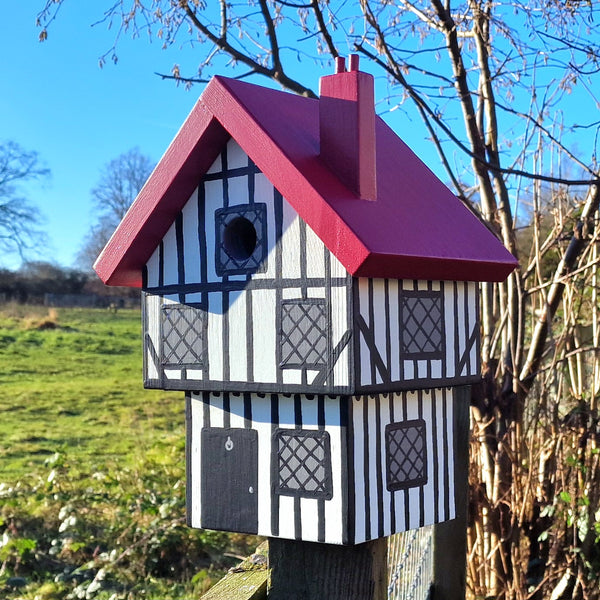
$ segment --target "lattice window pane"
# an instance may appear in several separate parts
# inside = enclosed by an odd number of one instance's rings
[[[391,491],[421,486],[427,482],[426,426],[424,420],[417,419],[387,425],[385,432],[386,441],[387,489]]]
[[[215,213],[216,239],[215,266],[217,275],[246,274],[266,271],[267,241],[266,203],[255,203],[247,205],[237,205],[222,209],[218,209]]]
[[[204,355],[206,346],[204,330],[205,311],[197,305],[170,304],[162,307],[162,331],[163,351],[162,364],[172,366],[184,366],[189,365],[202,366],[204,362]]]
[[[328,345],[328,327],[326,305],[325,301],[310,299],[311,300],[286,301],[282,303],[280,351],[281,356],[280,365],[284,368],[319,368],[327,365]]]
[[[298,496],[298,497],[331,499],[333,494],[332,483],[330,445],[329,433],[323,431],[291,430],[279,430],[275,433],[274,446],[277,452],[277,473],[272,474],[277,482],[277,493],[281,495]]]
[[[405,293],[402,297],[402,351],[404,355],[408,355],[412,358],[441,358],[443,351],[443,329],[444,325],[441,293]]]

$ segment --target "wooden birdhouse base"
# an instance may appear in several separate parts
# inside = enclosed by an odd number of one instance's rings
[[[434,389],[375,395],[343,396],[200,392],[187,394],[187,469],[188,523],[194,527],[250,533],[270,537],[336,544],[352,545],[455,518],[454,463],[454,414],[458,388]]]

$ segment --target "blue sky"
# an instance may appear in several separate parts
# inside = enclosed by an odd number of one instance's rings
[[[101,24],[92,27],[108,4],[103,2],[66,1],[58,17],[51,25],[47,42],[38,42],[39,29],[35,25],[37,13],[44,4],[43,0],[12,3],[0,25],[0,77],[3,85],[0,97],[0,140],[14,140],[28,150],[35,150],[52,173],[51,179],[42,185],[34,184],[27,187],[29,198],[42,212],[50,245],[31,257],[71,266],[94,218],[89,193],[97,182],[102,168],[107,162],[133,147],[138,147],[155,161],[160,158],[202,91],[201,84],[187,90],[157,76],[155,72],[169,73],[174,63],[182,64],[182,73],[189,73],[200,58],[189,46],[162,50],[160,42],[123,36],[118,45],[119,62],[114,66],[109,60],[101,70],[98,65],[99,57],[112,46],[116,32]],[[410,147],[443,179],[447,179],[434,148],[419,118],[405,108],[389,113],[390,104],[379,102],[377,109]],[[553,110],[557,124],[567,115],[586,123],[596,120],[598,100],[579,85]],[[316,91],[319,77],[332,72],[333,64],[326,62],[321,69],[309,60],[294,64],[295,75]],[[594,129],[580,130],[570,135],[572,145],[581,149],[584,162],[588,161],[598,143]],[[391,92],[380,72],[376,80],[376,97],[381,100]],[[18,256],[0,256],[0,267],[18,268],[20,261]],[[449,158],[460,166],[469,160],[452,150]],[[460,114],[449,119],[448,106],[442,105],[447,122],[460,124]],[[232,76],[232,71],[221,65],[212,71]],[[263,77],[252,81],[269,86],[274,85]],[[369,63],[361,62],[362,70],[370,70]],[[504,124],[505,133],[512,135],[511,129]],[[518,130],[513,139],[518,144]]]
[[[71,265],[93,218],[89,198],[103,165],[134,146],[158,161],[201,92],[200,85],[188,91],[156,76],[155,71],[169,72],[178,58],[175,52],[162,51],[159,44],[123,39],[119,46],[119,65],[108,63],[101,70],[98,65],[98,57],[111,46],[115,34],[103,25],[91,27],[99,12],[92,2],[65,3],[59,18],[52,24],[47,41],[40,44],[35,24],[37,12],[43,1],[13,2],[0,27],[0,76],[3,92],[0,96],[0,140],[12,139],[27,149],[37,151],[53,176],[43,185],[28,185],[29,196],[42,212],[52,247],[41,250],[40,258],[67,266]],[[20,262],[17,257],[0,256],[0,266],[15,268]]]
[[[38,10],[45,4],[42,0],[14,3],[0,25],[0,78],[3,83],[3,92],[0,96],[0,139],[15,141],[28,150],[36,150],[53,175],[44,185],[33,184],[26,187],[30,199],[42,212],[50,246],[31,258],[51,261],[70,267],[94,218],[90,201],[90,191],[98,180],[101,169],[107,162],[136,145],[156,162],[160,158],[202,91],[202,85],[193,86],[190,91],[158,77],[155,72],[170,73],[174,63],[185,65],[188,69],[198,62],[190,49],[175,47],[165,51],[157,41],[133,40],[125,36],[119,41],[117,66],[108,61],[102,69],[98,66],[99,57],[112,46],[115,33],[102,24],[90,26],[101,17],[104,3],[65,2],[57,19],[51,24],[47,41],[38,42],[39,29],[35,25]],[[332,72],[333,64],[320,71],[307,63],[303,81],[317,91],[319,76]],[[19,256],[0,256],[0,267],[19,268]],[[274,84],[262,78],[254,81],[267,86]]]

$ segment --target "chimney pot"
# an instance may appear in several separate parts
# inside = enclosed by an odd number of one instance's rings
[[[349,57],[349,71],[353,72],[358,71],[359,71],[359,55],[357,54],[351,54]]]
[[[345,58],[341,56],[337,56],[335,59],[335,74],[344,73],[346,70]]]

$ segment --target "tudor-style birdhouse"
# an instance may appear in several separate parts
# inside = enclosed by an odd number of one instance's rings
[[[502,281],[515,266],[515,260],[479,220],[430,171],[374,111],[373,77],[358,70],[357,57],[352,57],[349,71],[339,59],[336,74],[322,78],[319,101],[224,78],[213,78],[96,263],[97,272],[107,284],[142,287],[145,387],[186,391],[188,522],[199,527],[338,544],[355,544],[454,517],[453,408],[457,387],[479,380],[478,281]]]

